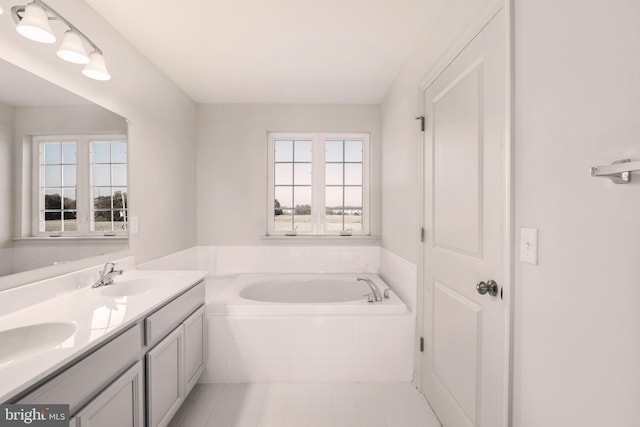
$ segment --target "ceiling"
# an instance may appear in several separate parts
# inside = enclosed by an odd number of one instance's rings
[[[425,27],[426,17],[435,6],[443,4],[443,0],[188,0],[160,2],[156,0],[84,0],[92,7],[196,102],[207,103],[379,103],[387,92]],[[109,52],[110,61],[118,53]]]

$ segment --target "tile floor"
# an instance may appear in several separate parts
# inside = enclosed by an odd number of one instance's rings
[[[168,427],[325,427],[441,427],[439,422],[424,399],[410,383],[249,383],[245,384],[197,384]]]

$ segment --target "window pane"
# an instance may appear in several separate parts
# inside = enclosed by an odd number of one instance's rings
[[[294,189],[294,194],[295,214],[310,214],[311,206],[311,187],[303,187],[296,186]]]
[[[60,188],[46,188],[44,191],[44,207],[46,210],[51,209],[62,209],[62,200],[61,196],[62,192]]]
[[[77,231],[78,227],[77,226],[77,216],[75,211],[65,211],[63,215],[64,219],[63,226],[63,231]]]
[[[334,208],[341,208],[343,204],[343,187],[326,187],[325,195],[326,199],[325,201],[325,205],[327,209]]]
[[[110,165],[107,164],[103,165],[93,165],[93,186],[110,186]]]
[[[122,209],[128,207],[127,194],[127,188],[113,188],[113,209]]]
[[[345,187],[345,208],[362,208],[362,187]]]
[[[299,164],[294,165],[295,176],[294,174],[295,181],[295,185],[311,185],[312,178],[311,177],[312,169],[311,164],[307,163],[301,163]]]
[[[362,162],[363,158],[362,147],[362,141],[345,141],[345,162]]]
[[[289,213],[283,213],[283,214],[275,216],[274,221],[274,227],[275,231],[283,232],[284,231],[293,231],[293,216]]]
[[[44,231],[49,232],[53,232],[62,231],[62,220],[61,222],[62,214],[60,211],[55,212],[51,212],[45,211],[44,214],[44,220],[45,218],[44,224],[45,226]]]
[[[112,216],[112,211],[94,211],[94,231],[113,231],[111,220]]]
[[[343,185],[343,164],[335,163],[331,164],[325,164],[325,181],[326,185]]]
[[[290,214],[293,207],[293,187],[275,187],[275,200],[279,203],[281,207],[285,212]]]
[[[276,162],[293,162],[293,141],[274,141],[274,151],[275,149],[274,157]]]
[[[63,143],[62,148],[63,146],[63,163],[66,164],[77,164],[76,145],[75,143]]]
[[[294,213],[294,229],[299,232],[306,232],[312,230],[311,219],[311,187],[300,187],[296,186],[294,189],[294,202],[295,206]]]
[[[92,142],[92,163],[110,163],[110,142]]]
[[[312,162],[312,145],[311,141],[295,141],[295,162]]]
[[[302,232],[309,232],[313,230],[313,226],[311,223],[311,214],[305,215],[294,215],[294,224],[293,226],[295,231],[299,233]]]
[[[275,164],[275,185],[293,185],[293,163],[283,163],[281,164]]]
[[[63,203],[64,209],[70,209],[75,210],[77,206],[76,203],[76,189],[74,188],[65,188],[63,191],[64,196],[64,200]]]
[[[121,142],[119,141],[111,143],[112,155],[111,159],[112,163],[127,163],[127,146],[126,142]]]
[[[113,164],[112,167],[112,185],[117,186],[127,186],[127,168],[126,164]]]
[[[62,171],[61,166],[45,166],[45,176],[44,185],[49,187],[60,186],[62,185],[61,176]]]
[[[64,165],[63,167],[62,165],[63,173],[63,182],[64,186],[68,187],[77,185],[76,184],[76,166],[74,165]]]
[[[327,140],[325,144],[326,154],[326,159],[325,157],[326,162],[343,162],[343,141]]]
[[[95,209],[111,209],[111,196],[110,187],[105,188],[93,188],[94,206]]]
[[[349,231],[360,232],[362,231],[362,210],[345,210],[345,220],[344,229]]]
[[[325,223],[324,227],[326,231],[341,231],[343,228],[343,217],[341,208],[335,209],[331,208],[327,208],[325,212]]]
[[[61,143],[44,143],[44,164],[61,164]]]
[[[345,164],[345,185],[362,185],[362,164],[357,163]]]

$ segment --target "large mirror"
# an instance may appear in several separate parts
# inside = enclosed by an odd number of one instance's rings
[[[0,277],[122,250],[128,248],[127,122],[124,118],[0,59],[0,218]]]

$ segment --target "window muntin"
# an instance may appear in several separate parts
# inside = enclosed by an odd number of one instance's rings
[[[127,192],[127,145],[125,140],[91,140],[91,147],[91,184],[90,193],[92,197],[90,230],[100,232],[119,232],[126,231],[128,213]]]
[[[312,200],[312,141],[307,139],[295,140],[274,140],[274,231],[279,232],[313,232],[313,225],[311,220]]]
[[[41,142],[39,152],[39,162],[40,180],[39,191],[42,209],[39,210],[40,222],[39,231],[51,233],[76,232],[78,228],[77,219],[77,151],[77,141],[59,141]]]
[[[34,194],[34,201],[36,208],[33,223],[33,235],[48,236],[127,235],[127,146],[126,137],[122,135],[106,135],[96,136],[78,135],[70,136],[37,136],[33,138],[35,156],[34,161],[34,184],[37,190]]]
[[[326,231],[348,232],[357,233],[363,230],[362,220],[363,216],[363,140],[337,140],[333,139],[325,141],[325,212],[324,227]]]
[[[269,137],[269,199],[267,235],[289,235],[293,234],[314,235],[367,235],[369,231],[368,211],[369,191],[368,186],[369,178],[368,149],[369,139],[367,134],[289,134],[271,133]]]

